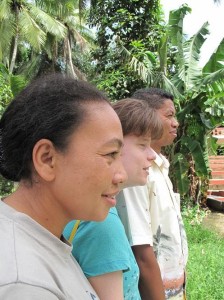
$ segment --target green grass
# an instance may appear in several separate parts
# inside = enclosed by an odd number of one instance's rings
[[[189,253],[189,257],[187,267],[187,300],[224,300],[224,238],[213,232],[207,229],[203,228],[201,224],[191,225],[190,219],[186,218],[184,221],[185,225],[188,239]]]

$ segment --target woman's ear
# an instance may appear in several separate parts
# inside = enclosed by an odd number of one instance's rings
[[[53,144],[50,140],[46,139],[41,139],[34,146],[32,155],[34,168],[37,173],[40,177],[46,181],[50,181],[54,180],[55,176],[55,165],[57,153]]]

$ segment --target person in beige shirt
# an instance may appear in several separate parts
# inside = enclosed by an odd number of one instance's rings
[[[143,89],[136,92],[132,97],[140,99],[147,102],[149,106],[155,108],[159,114],[163,124],[163,135],[160,139],[152,141],[151,146],[155,152],[156,158],[152,163],[149,173],[147,185],[124,189],[119,195],[119,200],[117,206],[118,213],[125,227],[126,232],[140,269],[140,293],[143,300],[155,300],[164,299],[164,295],[162,291],[164,290],[166,299],[184,299],[185,295],[185,271],[188,253],[186,236],[180,212],[179,199],[179,195],[174,193],[172,184],[168,176],[169,166],[169,161],[160,153],[163,147],[171,144],[177,135],[178,122],[175,117],[175,110],[172,95],[160,89]],[[159,274],[157,266],[159,266]]]

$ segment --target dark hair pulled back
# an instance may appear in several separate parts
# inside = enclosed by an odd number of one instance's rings
[[[83,122],[86,115],[87,102],[105,102],[109,103],[106,96],[88,83],[83,81],[79,81],[60,74],[53,74],[38,79],[34,81],[19,94],[9,105],[3,115],[0,122],[0,173],[6,178],[13,181],[19,181],[22,179],[32,179],[32,153],[34,145],[41,139],[45,138],[50,140],[58,150],[62,151],[66,149],[69,137],[78,127]]]

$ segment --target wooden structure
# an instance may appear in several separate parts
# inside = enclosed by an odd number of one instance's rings
[[[209,159],[209,164],[211,171],[211,178],[209,182],[209,187],[207,199],[207,205],[215,210],[222,211],[224,211],[224,155],[219,155],[215,156],[210,156]],[[224,128],[222,127],[220,128],[216,128],[213,132],[213,137],[217,138],[217,144],[224,144]]]

